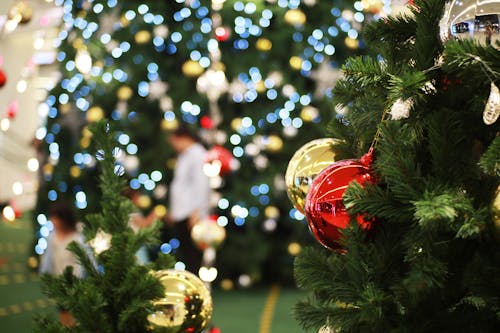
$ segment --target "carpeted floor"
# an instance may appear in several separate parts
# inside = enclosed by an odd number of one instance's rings
[[[31,226],[27,220],[21,220],[10,225],[0,221],[0,333],[29,333],[33,325],[33,316],[39,313],[55,313],[53,305],[41,294],[38,276],[27,269],[27,259],[30,253],[29,247],[32,235]],[[226,292],[218,290],[213,291],[214,307],[213,324],[221,329],[221,333],[299,333],[304,332],[297,325],[291,314],[291,309],[296,301],[304,295],[295,289],[284,289],[276,287],[272,287]]]

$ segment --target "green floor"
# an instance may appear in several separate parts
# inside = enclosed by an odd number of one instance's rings
[[[37,275],[29,272],[26,266],[32,234],[29,222],[22,220],[10,225],[0,221],[0,333],[29,333],[33,325],[33,316],[38,313],[54,313],[53,307],[41,293],[39,281]],[[217,290],[213,292],[214,306],[214,312],[213,323],[220,328],[222,333],[260,333],[261,321],[263,310],[269,295],[270,288],[253,289],[225,292]],[[303,332],[297,325],[291,314],[291,309],[296,301],[303,296],[299,291],[290,289],[280,289],[278,295],[271,322],[270,330],[263,333],[299,333]]]

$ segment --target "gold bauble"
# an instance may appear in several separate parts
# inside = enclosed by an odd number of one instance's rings
[[[196,246],[200,249],[204,250],[211,247],[216,248],[221,245],[224,240],[226,236],[226,232],[225,228],[217,224],[216,221],[210,220],[202,220],[194,226],[191,230],[191,237]]]
[[[147,30],[140,30],[135,34],[134,39],[137,44],[144,44],[148,42],[151,38],[151,33]]]
[[[204,68],[199,64],[199,62],[191,60],[187,60],[182,66],[182,70],[183,74],[189,77],[194,78],[198,77],[199,76],[204,72]]]
[[[266,52],[271,50],[272,48],[272,43],[269,39],[265,38],[259,38],[256,42],[256,49],[260,51]]]
[[[87,110],[86,114],[86,118],[89,123],[92,123],[97,122],[103,119],[104,117],[104,111],[101,107],[97,106],[94,106]]]
[[[300,70],[302,68],[302,64],[303,62],[301,58],[297,56],[292,56],[289,61],[290,66],[294,69],[296,70]]]
[[[267,142],[266,147],[269,152],[275,153],[281,151],[281,150],[283,147],[283,141],[280,136],[275,135],[271,135],[267,138]]]
[[[128,86],[121,86],[117,91],[117,96],[119,100],[124,100],[124,101],[128,100],[132,97],[133,93],[133,90]]]
[[[212,299],[209,291],[203,282],[195,275],[187,271],[165,270],[155,272],[155,276],[158,278],[165,289],[163,298],[153,301],[153,312],[147,318],[152,329],[156,332],[172,333],[189,332],[200,332],[209,324],[213,310]]]
[[[292,25],[304,25],[306,22],[306,15],[299,9],[290,9],[285,13],[284,18],[285,22]]]
[[[496,192],[492,203],[491,210],[492,217],[496,234],[499,239],[500,239],[500,185],[499,185]]]
[[[33,10],[31,6],[25,1],[23,0],[24,1],[19,1],[11,7],[8,13],[8,18],[9,20],[13,20],[18,22],[21,24],[25,24],[30,22],[33,16]]]
[[[285,176],[285,180],[288,196],[294,207],[302,213],[304,213],[305,200],[310,186],[317,175],[328,166],[335,162],[335,151],[334,146],[342,141],[335,139],[325,138],[323,139],[317,139],[310,142],[301,147],[292,157],[288,165]]]

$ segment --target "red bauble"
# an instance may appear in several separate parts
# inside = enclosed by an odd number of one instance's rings
[[[215,29],[215,39],[220,42],[224,42],[228,40],[231,35],[231,30],[227,27],[219,27]]]
[[[314,180],[306,198],[305,210],[306,216],[310,229],[318,241],[327,248],[334,250],[341,250],[342,247],[340,243],[341,231],[349,225],[351,218],[344,205],[343,199],[343,195],[348,186],[351,181],[356,181],[361,184],[375,182],[375,178],[371,173],[368,165],[363,163],[368,159],[362,160],[342,160],[334,163],[321,172]],[[365,220],[363,216],[358,215],[356,218],[362,228],[367,229],[371,227],[371,221]]]
[[[6,84],[7,80],[7,77],[5,73],[1,68],[0,70],[0,87],[2,87]]]
[[[220,167],[219,175],[224,175],[230,172],[232,168],[233,160],[234,158],[231,152],[225,148],[221,146],[215,145],[208,151],[206,159],[206,163],[210,164],[214,167]]]

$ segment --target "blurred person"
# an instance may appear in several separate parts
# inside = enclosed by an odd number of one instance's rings
[[[489,21],[486,25],[485,30],[486,40],[486,44],[487,46],[491,45],[493,32],[493,27],[491,23]]]
[[[138,191],[131,189],[127,189],[124,194],[133,204],[135,208],[134,212],[129,215],[129,226],[137,233],[141,229],[149,227],[158,219],[154,211],[154,210],[146,216],[143,215],[139,208],[139,201],[140,195]],[[143,244],[135,254],[138,265],[144,265],[149,263],[150,259],[147,246]]]
[[[70,205],[64,202],[59,202],[50,208],[49,213],[49,217],[54,226],[54,230],[49,236],[47,242],[47,248],[41,259],[39,270],[41,274],[62,275],[67,266],[73,266],[73,274],[79,278],[84,278],[84,270],[77,257],[70,251],[67,248],[70,243],[74,241],[84,247],[86,247],[84,237],[78,225],[78,222],[73,210]],[[67,327],[73,327],[75,324],[75,320],[71,313],[65,309],[59,308],[59,320],[61,324]]]
[[[162,241],[166,243],[172,237],[177,238],[180,242],[180,246],[175,253],[177,260],[184,262],[186,269],[197,274],[201,263],[202,254],[195,246],[192,241],[190,235],[190,230],[199,220],[207,217],[209,213],[209,197],[210,191],[209,180],[203,171],[207,151],[199,141],[195,134],[186,127],[180,127],[170,134],[168,140],[171,145],[178,155],[177,161],[174,172],[174,176],[170,187],[169,196],[170,200],[168,222],[170,228],[163,233],[162,237]]]

